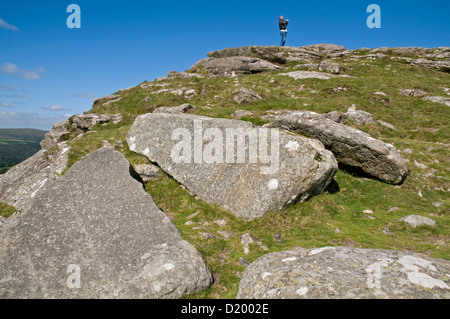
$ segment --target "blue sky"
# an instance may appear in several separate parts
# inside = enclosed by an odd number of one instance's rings
[[[324,0],[316,2],[295,0],[272,1],[175,1],[101,0],[8,1],[0,1],[0,128],[36,128],[48,130],[52,124],[70,116],[90,109],[93,98],[111,94],[120,89],[136,85],[146,80],[151,81],[173,70],[184,71],[212,50],[249,45],[275,45],[279,44],[278,16],[283,15],[290,20],[287,46],[300,46],[317,43],[333,43],[346,46],[349,50],[367,47],[421,46],[426,47],[450,46],[450,1],[444,0],[417,1],[413,0],[352,0],[343,2]],[[366,25],[366,7],[373,2],[381,7],[382,29],[369,29]],[[66,24],[67,17],[71,14],[66,12],[67,6],[73,3],[81,7],[81,29],[69,29]]]

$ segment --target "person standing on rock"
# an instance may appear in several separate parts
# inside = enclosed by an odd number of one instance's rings
[[[285,22],[283,15],[282,17],[281,15],[279,18],[279,26],[281,38],[281,42],[280,46],[284,46],[286,41],[287,33],[287,26],[289,21],[287,18]]]

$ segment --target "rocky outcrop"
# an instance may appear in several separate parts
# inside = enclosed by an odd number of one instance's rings
[[[419,58],[403,57],[392,57],[391,59],[395,61],[399,61],[410,64],[413,66],[422,66],[429,69],[432,69],[448,73],[450,73],[450,60],[448,57],[447,59],[443,61],[439,60],[431,60],[423,58]]]
[[[115,103],[121,100],[122,98],[122,96],[117,94],[112,94],[114,95],[103,96],[105,97],[96,98],[93,102],[93,108],[97,107],[101,105],[105,105],[105,106],[110,104]]]
[[[389,299],[432,299],[439,298],[446,299],[450,298],[450,261],[430,258],[412,253],[389,250],[367,249],[358,249],[343,247],[324,247],[310,250],[300,248],[268,254],[256,260],[243,273],[237,298],[275,299],[369,299],[376,298]]]
[[[177,78],[204,78],[204,77],[198,74],[194,73],[182,72],[172,71],[166,76],[155,79],[156,82],[171,80]]]
[[[366,133],[342,124],[337,123],[319,114],[309,111],[274,111],[268,113],[262,117],[272,121],[270,127],[278,127],[292,130],[309,137],[319,139],[334,155],[339,162],[345,165],[359,168],[364,172],[377,178],[387,183],[394,184],[402,183],[408,173],[405,161],[396,149],[391,145],[375,139]]]
[[[156,91],[152,92],[152,94],[172,94],[178,96],[183,96],[187,99],[190,99],[196,95],[197,95],[197,91],[195,89],[183,87],[179,86],[181,87],[171,88],[163,88]]]
[[[332,44],[314,44],[302,47],[302,49],[318,53],[329,58],[338,57],[340,57],[344,55],[349,54],[346,48],[343,46]]]
[[[247,104],[254,101],[259,100],[262,98],[262,97],[253,91],[245,88],[238,88],[232,92],[232,100],[240,104]]]
[[[138,117],[127,134],[127,142],[131,150],[145,156],[152,162],[157,163],[159,167],[188,189],[192,193],[209,203],[216,204],[242,218],[249,219],[260,217],[269,211],[279,210],[296,201],[302,201],[322,191],[332,179],[337,169],[337,164],[331,153],[318,141],[298,136],[292,136],[280,131],[254,127],[251,123],[243,121],[211,118],[186,114],[159,114],[149,113]]]
[[[0,201],[9,204],[19,210],[25,209],[33,198],[44,188],[55,181],[65,169],[67,164],[69,150],[71,149],[66,142],[61,142],[53,145],[55,149],[50,151],[43,148],[32,156],[24,161],[16,165],[4,174],[0,175]]]
[[[236,76],[253,74],[270,71],[278,70],[280,67],[270,62],[258,58],[235,56],[237,57],[213,58],[209,58],[203,59],[194,64],[191,69],[194,70],[198,69],[199,67],[203,67],[207,70],[210,77],[219,77],[223,76],[230,77]]]
[[[344,70],[343,66],[337,63],[323,61],[325,62],[318,63],[314,63],[300,64],[294,67],[297,69],[316,70],[335,74],[339,74]]]
[[[185,113],[196,109],[196,107],[192,105],[186,103],[179,106],[169,107],[162,106],[157,108],[152,112],[155,113],[170,113],[174,114],[179,113]]]
[[[130,174],[130,165],[123,155],[110,146],[94,152],[72,166],[68,172],[44,190],[31,202],[30,207],[10,221],[2,231],[0,242],[0,298],[179,298],[205,289],[212,283],[212,278],[200,254],[193,246],[182,239],[179,232],[164,213],[156,206],[151,197]]]
[[[111,122],[114,124],[117,124],[122,121],[122,114],[99,114],[89,113],[87,114],[81,114],[73,116],[70,120],[73,128],[78,129],[84,132],[89,130],[97,124],[105,124]]]
[[[210,52],[208,53],[208,57],[215,58],[238,57],[236,56],[258,58],[264,60],[274,63],[281,64],[286,64],[287,60],[283,51],[280,47],[276,46],[247,46],[243,47],[233,48],[228,48],[221,50]]]
[[[249,46],[234,48],[228,48],[221,50],[209,52],[207,57],[216,58],[243,57],[248,57],[257,58],[278,64],[284,64],[293,61],[317,61],[326,58],[338,57],[344,55],[348,52],[345,47],[332,44],[318,44],[301,47],[291,47],[269,46]]]
[[[70,134],[70,124],[69,120],[65,120],[65,121],[59,123],[53,124],[52,129],[47,133],[46,133],[44,138],[40,143],[42,149],[49,150],[55,146],[63,139],[69,136]]]

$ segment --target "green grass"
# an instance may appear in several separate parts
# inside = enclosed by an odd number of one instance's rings
[[[259,117],[267,110],[302,109],[323,113],[336,110],[344,112],[353,104],[360,110],[370,112],[375,119],[394,124],[396,131],[377,124],[357,127],[376,138],[392,144],[399,150],[410,148],[413,154],[402,154],[408,161],[409,175],[404,184],[396,186],[388,185],[373,179],[362,178],[341,170],[335,175],[335,181],[326,192],[300,204],[294,204],[282,211],[272,212],[254,221],[244,221],[236,218],[230,213],[193,197],[171,177],[167,176],[145,184],[145,188],[160,208],[167,214],[186,240],[193,244],[202,254],[216,281],[208,290],[190,297],[195,298],[235,298],[240,278],[245,267],[239,263],[239,256],[250,262],[269,252],[280,251],[299,246],[306,248],[329,246],[344,246],[403,250],[416,252],[437,258],[450,259],[449,211],[450,167],[449,145],[450,137],[450,110],[447,106],[415,98],[400,96],[399,89],[413,88],[427,91],[434,95],[446,95],[439,87],[450,87],[450,74],[389,60],[389,56],[375,61],[352,61],[341,58],[336,61],[345,65],[345,73],[354,77],[339,77],[328,80],[296,80],[278,74],[294,70],[295,63],[286,65],[281,71],[237,78],[195,79],[172,79],[167,86],[153,89],[186,87],[195,89],[197,93],[192,99],[163,93],[155,94],[138,86],[128,91],[117,93],[123,96],[122,101],[106,106],[101,105],[90,111],[102,113],[122,113],[124,120],[118,124],[98,125],[81,138],[68,143],[72,146],[68,167],[107,141],[121,151],[133,165],[148,162],[146,158],[130,151],[126,144],[126,135],[135,118],[141,114],[153,111],[157,106],[174,106],[187,103],[197,106],[195,114],[228,119],[238,108],[252,111],[255,116],[242,118],[258,126],[268,123]],[[261,95],[263,99],[241,106],[232,100],[232,91],[236,88],[235,84],[248,88]],[[436,220],[436,227],[425,226],[413,228],[397,219],[412,214],[424,215]],[[250,253],[245,256],[239,238],[247,232],[260,239],[269,251],[265,251],[255,244],[250,244]],[[198,234],[207,231],[217,236],[206,240]],[[186,225],[187,217],[197,211],[201,212],[191,220],[194,224]],[[221,227],[213,221],[224,218],[228,224]],[[216,231],[225,231],[231,235],[227,240]],[[417,168],[415,161],[427,165],[426,169]],[[374,212],[369,219],[363,212],[368,209]],[[381,97],[373,93],[382,91],[388,96]],[[400,210],[387,213],[388,209],[395,206]],[[336,92],[337,86],[345,87],[346,91]],[[276,233],[281,234],[281,243],[274,238]],[[193,227],[205,227],[207,230],[197,230]],[[360,55],[368,54],[361,50]]]
[[[7,218],[14,214],[17,210],[14,207],[7,204],[3,202],[0,202],[0,216]]]

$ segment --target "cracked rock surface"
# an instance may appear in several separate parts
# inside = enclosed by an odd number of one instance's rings
[[[192,245],[185,241],[166,215],[156,206],[151,197],[130,174],[130,165],[123,155],[110,147],[105,147],[90,154],[72,166],[66,174],[40,192],[30,203],[29,208],[13,216],[0,233],[0,298],[179,298],[206,289],[212,283],[212,277],[201,255]]]

